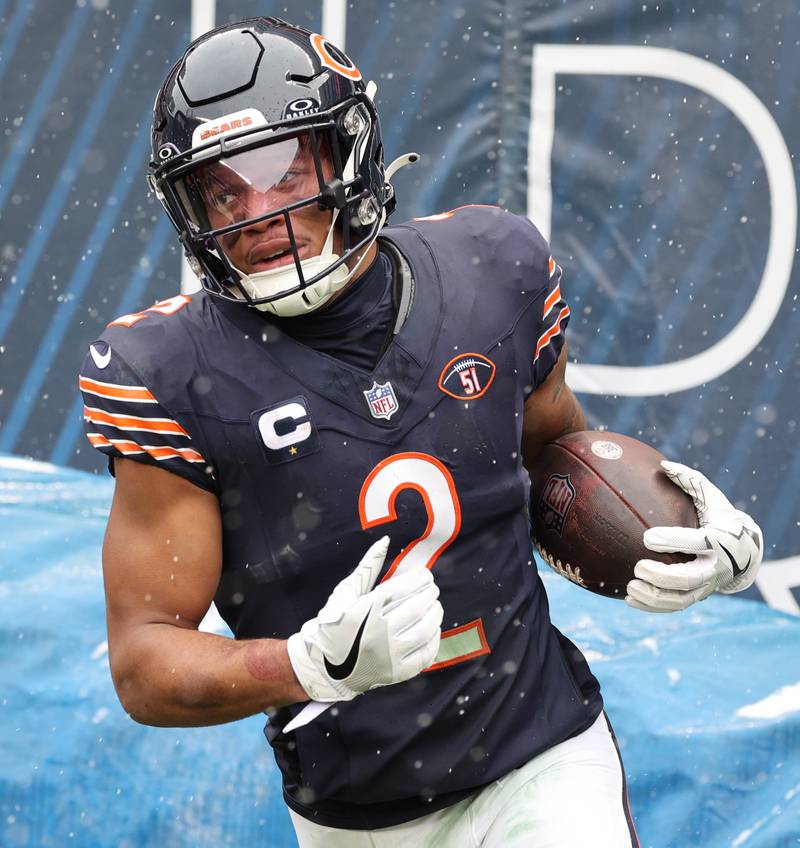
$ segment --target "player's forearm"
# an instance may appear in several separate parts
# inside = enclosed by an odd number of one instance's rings
[[[308,700],[308,696],[297,681],[288,658],[285,641],[273,639],[239,641],[209,633],[157,623],[145,625],[135,636],[127,636],[125,647],[115,652],[112,639],[111,666],[117,693],[124,708],[138,723],[159,726],[205,726],[233,721],[275,707]]]

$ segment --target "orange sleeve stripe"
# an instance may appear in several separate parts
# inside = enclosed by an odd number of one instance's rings
[[[124,415],[113,413],[108,413],[98,409],[84,406],[84,418],[94,423],[100,423],[120,429],[165,433],[182,436],[190,438],[187,432],[175,421],[171,419],[151,418]]]
[[[101,434],[97,433],[88,433],[87,437],[89,441],[93,446],[97,447],[101,446],[106,447],[111,445],[110,441],[106,437]]]
[[[147,453],[157,459],[162,460],[176,458],[182,458],[190,462],[206,462],[200,453],[190,448],[175,448],[160,446],[142,446],[130,440],[109,439],[99,433],[91,433],[87,435],[91,444],[96,447],[111,447],[115,448],[124,455]]]
[[[127,386],[102,382],[80,376],[79,381],[79,387],[83,391],[103,397],[120,400],[128,400],[152,403],[157,402],[156,398],[144,387]]]
[[[164,447],[144,446],[145,451],[157,459],[167,459],[179,457],[191,462],[206,462],[200,453],[190,448],[172,448]]]
[[[95,447],[114,447],[125,455],[131,454],[144,453],[144,449],[134,442],[127,440],[111,440],[99,433],[88,433],[87,437],[90,443]]]
[[[547,331],[541,335],[537,343],[534,359],[534,363],[538,358],[542,349],[547,346],[552,339],[561,332],[561,323],[570,313],[569,307],[565,306],[560,312],[556,321]]]
[[[543,317],[546,317],[561,298],[560,282],[551,293],[547,297],[544,303],[543,312]]]

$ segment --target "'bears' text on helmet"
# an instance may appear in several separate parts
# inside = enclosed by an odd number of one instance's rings
[[[178,232],[190,264],[210,293],[284,316],[299,315],[322,306],[356,271],[347,264],[358,252],[364,255],[395,206],[393,192],[386,178],[378,117],[373,103],[374,87],[365,85],[353,61],[323,37],[275,18],[259,17],[216,28],[194,41],[167,77],[155,101],[149,182]],[[248,273],[234,264],[224,249],[239,239],[242,230],[271,219],[284,219],[286,236],[278,246],[294,260],[272,269]],[[322,251],[316,256],[302,255],[292,228],[292,214],[308,208],[331,210],[331,223]]]

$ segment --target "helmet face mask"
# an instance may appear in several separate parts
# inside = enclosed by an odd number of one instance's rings
[[[364,256],[394,206],[393,193],[385,179],[378,117],[360,75],[349,59],[318,36],[275,19],[258,18],[214,30],[194,43],[169,75],[156,101],[149,181],[177,230],[192,267],[209,293],[281,315],[298,315],[319,307],[353,276],[357,254]],[[250,69],[251,54],[241,67],[219,81],[209,70],[241,54],[255,42],[263,48]],[[271,234],[257,239],[257,231]]]

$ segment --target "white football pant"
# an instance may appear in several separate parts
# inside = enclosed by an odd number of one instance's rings
[[[289,810],[301,848],[462,848],[630,848],[639,846],[629,809],[623,767],[605,715],[601,713],[593,725],[581,734],[555,746],[504,777],[491,783],[475,794],[447,808],[399,825],[367,831],[333,828],[317,824]]]

